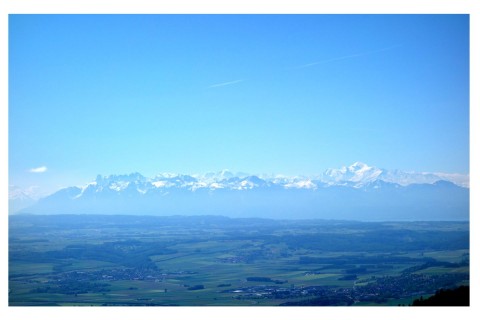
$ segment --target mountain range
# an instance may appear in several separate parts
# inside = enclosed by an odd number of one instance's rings
[[[149,179],[138,173],[123,175],[98,176],[94,181],[86,185],[65,188],[32,204],[32,199],[28,198],[29,203],[16,213],[48,214],[116,214],[163,215],[224,215],[234,217],[295,218],[310,219],[314,218],[329,219],[372,220],[469,220],[469,179],[467,175],[438,173],[420,173],[381,169],[357,162],[339,169],[329,169],[319,175],[313,176],[251,175],[244,173],[234,173],[227,170],[199,175],[190,175],[163,173]],[[19,208],[17,195],[26,196],[18,192],[9,194],[11,211],[15,200]]]

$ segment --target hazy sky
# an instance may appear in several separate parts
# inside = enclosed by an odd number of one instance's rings
[[[9,15],[9,183],[26,188],[35,185],[48,191],[93,180],[98,173],[103,175],[136,172],[151,176],[161,172],[202,173],[224,169],[254,173],[313,174],[359,161],[382,168],[418,171],[469,173],[469,15],[108,15]]]

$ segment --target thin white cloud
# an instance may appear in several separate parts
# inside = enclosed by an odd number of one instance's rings
[[[239,83],[245,81],[242,79],[238,79],[240,80],[237,80],[226,82],[210,85],[208,88],[213,88],[225,86],[234,84]]]
[[[34,173],[43,173],[47,171],[47,167],[45,166],[40,166],[42,167],[34,168],[30,169],[29,172]]]

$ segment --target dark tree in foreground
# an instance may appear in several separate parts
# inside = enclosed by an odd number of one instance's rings
[[[422,298],[414,300],[413,306],[469,306],[469,286],[461,286],[455,289],[450,289],[444,290],[442,289],[438,291],[432,296],[427,299]]]

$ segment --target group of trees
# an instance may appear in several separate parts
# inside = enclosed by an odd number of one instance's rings
[[[469,306],[470,297],[469,292],[470,294],[469,286],[461,286],[454,289],[443,289],[439,290],[432,296],[426,299],[422,298],[414,300],[412,306]]]

